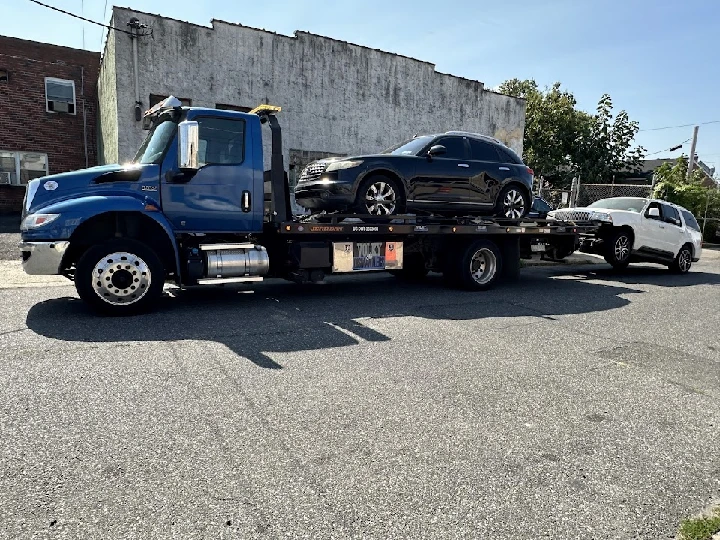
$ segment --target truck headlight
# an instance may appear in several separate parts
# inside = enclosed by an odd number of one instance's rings
[[[352,168],[358,166],[363,162],[360,160],[347,160],[345,161],[339,161],[331,162],[327,168],[325,172],[331,172],[344,169]]]
[[[26,217],[23,221],[21,226],[21,230],[25,231],[47,225],[57,219],[61,214],[31,214]]]

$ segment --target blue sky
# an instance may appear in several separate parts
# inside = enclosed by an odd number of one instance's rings
[[[432,62],[436,70],[482,81],[489,89],[510,78],[534,78],[543,86],[558,81],[575,94],[581,108],[593,111],[603,92],[612,96],[616,111],[626,109],[631,118],[641,123],[637,141],[651,154],[676,145],[692,137],[692,127],[656,130],[661,127],[720,121],[720,0],[508,0],[504,1],[458,0],[451,2],[395,0],[265,0],[256,2],[217,0],[125,0],[118,5],[205,25],[215,18],[288,34],[303,30]],[[24,0],[0,0],[0,34],[74,47],[101,50],[104,30]],[[113,0],[40,0],[91,19],[108,22]],[[698,153],[705,162],[720,169],[720,122],[700,126]],[[651,157],[673,157],[690,151],[687,142],[679,152],[659,152]]]

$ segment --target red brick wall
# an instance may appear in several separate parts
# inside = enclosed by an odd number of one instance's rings
[[[100,53],[0,36],[0,69],[9,71],[9,81],[0,83],[0,150],[41,152],[48,155],[48,168],[50,174],[85,168],[86,162],[90,166],[97,165],[97,87],[100,59]],[[45,76],[75,81],[76,115],[46,112],[45,90]],[[0,211],[20,211],[25,186],[0,186]]]

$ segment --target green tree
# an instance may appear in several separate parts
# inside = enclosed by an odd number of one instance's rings
[[[602,183],[610,181],[615,174],[624,176],[631,172],[638,172],[641,168],[641,163],[644,156],[644,148],[640,146],[632,149],[632,144],[639,129],[638,122],[630,120],[626,111],[620,111],[614,118],[612,113],[613,105],[609,95],[604,94],[598,104],[596,114],[588,118],[587,122],[580,123],[580,134],[577,147],[573,154],[573,169],[580,177],[584,183]]]
[[[639,168],[644,152],[642,147],[630,149],[639,127],[637,122],[631,121],[626,111],[621,111],[613,119],[611,98],[607,95],[603,96],[598,104],[596,114],[589,114],[576,108],[577,103],[573,93],[562,89],[559,82],[544,90],[540,89],[534,80],[513,79],[500,84],[499,91],[508,95],[525,98],[527,102],[524,141],[524,160],[535,172],[536,176],[543,176],[559,187],[568,187],[573,176],[579,175],[584,182],[601,182],[611,180],[613,174],[622,175]]]
[[[687,178],[688,157],[682,156],[676,160],[674,164],[666,163],[659,167],[655,172],[656,181],[653,196],[677,204],[686,208],[694,214],[702,227],[706,211],[708,218],[720,219],[720,192],[715,186],[711,187],[705,185],[706,177],[701,170],[695,169],[690,179]],[[704,232],[705,239],[709,240],[713,238],[717,229],[717,221],[708,220]]]
[[[560,83],[556,83],[550,88],[541,91],[534,80],[511,79],[501,84],[498,90],[504,94],[527,99],[524,139],[524,160],[534,171],[536,176],[542,176],[560,185],[568,185],[572,176],[572,156],[577,144],[580,131],[580,124],[587,121],[588,115],[576,110],[576,101],[572,93],[562,89]]]

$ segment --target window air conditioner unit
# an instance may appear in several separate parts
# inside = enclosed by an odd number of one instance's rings
[[[74,104],[62,101],[48,100],[48,110],[55,112],[70,113],[74,113]]]
[[[0,184],[10,184],[11,182],[11,173],[9,172],[0,172]]]

